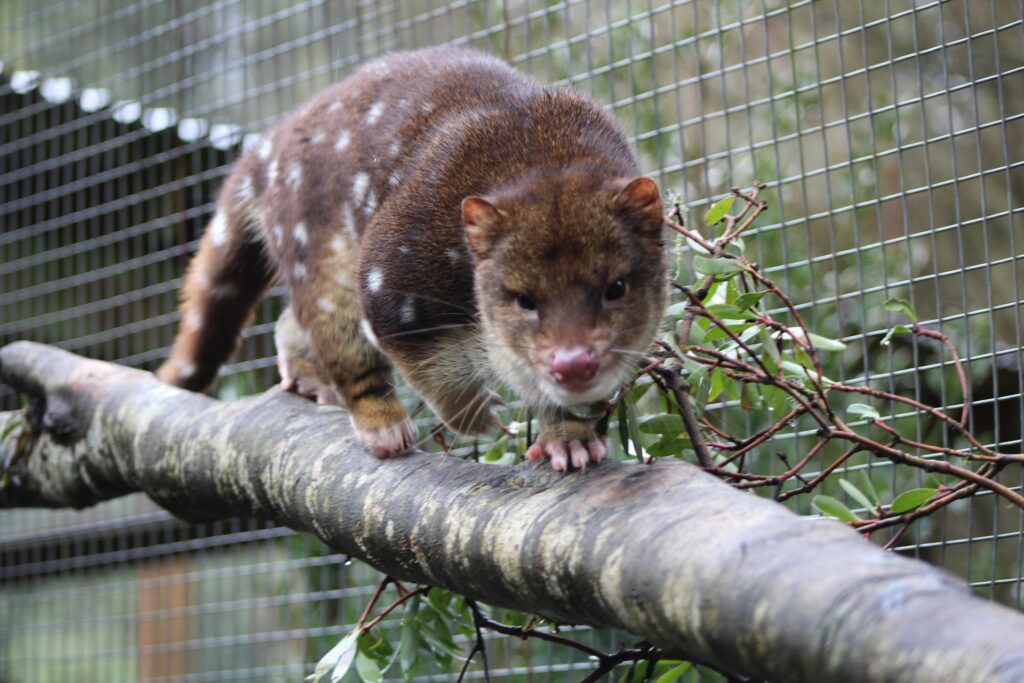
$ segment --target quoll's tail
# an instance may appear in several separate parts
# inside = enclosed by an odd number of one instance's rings
[[[158,377],[167,383],[196,391],[203,391],[213,382],[220,367],[235,350],[241,329],[248,321],[254,307],[274,277],[274,271],[260,238],[260,226],[254,212],[247,203],[230,201],[239,194],[233,190],[230,179],[220,196],[216,213],[203,234],[198,251],[188,268],[182,288],[181,322],[169,359],[157,370]]]

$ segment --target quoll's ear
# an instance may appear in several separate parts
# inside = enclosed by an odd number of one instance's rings
[[[660,194],[660,190],[656,182],[646,177],[638,177],[628,181],[621,181],[623,186],[614,196],[611,203],[613,211],[628,218],[642,233],[652,236],[660,236],[664,220],[664,212]]]
[[[505,213],[483,198],[476,195],[464,198],[461,206],[466,239],[470,248],[477,257],[485,259],[503,230],[502,224]]]

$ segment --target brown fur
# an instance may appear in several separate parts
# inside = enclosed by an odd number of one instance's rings
[[[493,58],[466,49],[438,48],[398,54],[370,63],[283,122],[241,159],[218,200],[218,213],[184,284],[183,325],[169,362],[159,371],[162,379],[195,389],[207,385],[230,352],[239,328],[271,277],[268,260],[289,289],[296,332],[283,323],[279,353],[286,370],[307,355],[318,360],[321,372],[300,371],[314,384],[328,377],[350,411],[362,439],[381,456],[402,450],[412,440],[412,430],[392,391],[389,360],[449,426],[471,434],[492,427],[493,383],[507,383],[544,414],[546,440],[557,440],[560,431],[590,448],[595,439],[591,427],[579,431],[564,407],[596,397],[552,388],[546,363],[551,350],[574,344],[590,345],[603,357],[599,388],[610,391],[651,341],[664,303],[666,263],[661,240],[661,205],[655,184],[639,177],[636,161],[616,123],[582,94],[542,87]],[[232,304],[218,303],[212,283],[236,283]],[[627,295],[613,301],[604,296],[609,285],[621,277],[627,284]],[[524,311],[515,295],[529,295],[537,302],[537,311]]]

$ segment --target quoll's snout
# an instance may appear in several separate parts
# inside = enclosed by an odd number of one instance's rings
[[[558,347],[551,354],[549,364],[549,371],[553,379],[559,384],[572,389],[584,387],[594,379],[599,368],[599,360],[597,352],[592,347],[584,346]]]

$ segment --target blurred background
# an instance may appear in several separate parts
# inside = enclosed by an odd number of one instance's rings
[[[946,355],[934,345],[904,341],[878,344],[892,320],[879,304],[891,296],[912,300],[923,323],[950,336],[968,364],[974,399],[972,426],[984,442],[1005,452],[1022,451],[1021,305],[1024,291],[1024,3],[1007,0],[562,0],[408,0],[389,2],[246,0],[2,0],[0,18],[0,343],[29,338],[97,358],[153,370],[165,356],[177,325],[176,292],[223,178],[248,141],[326,85],[342,79],[365,60],[388,51],[444,43],[482,48],[544,81],[585,90],[617,117],[639,150],[645,170],[682,199],[697,224],[709,204],[733,187],[764,181],[770,209],[748,241],[747,254],[791,293],[811,329],[849,345],[829,360],[828,374],[957,410],[963,401]],[[0,682],[113,681],[297,681],[353,625],[380,577],[306,537],[257,519],[185,526],[136,495],[83,511],[0,511]],[[1022,513],[980,494],[916,525],[896,549],[945,567],[989,598],[1020,607],[1024,542]],[[489,647],[494,681],[576,681],[594,667],[577,652],[495,636]],[[229,400],[276,383],[271,326],[282,306],[279,288],[261,304],[235,361],[223,371],[217,394]],[[852,460],[882,491],[899,491],[925,478],[878,461]],[[888,413],[888,420],[916,438],[947,439],[935,425],[910,413]],[[609,651],[630,640],[623,634],[566,628],[565,632]],[[779,435],[766,452],[799,454],[806,435],[797,430]],[[754,419],[721,405],[722,421],[739,432]],[[451,681],[451,672],[426,667],[422,680]],[[17,408],[18,396],[0,387],[0,409]],[[1002,482],[1020,488],[1022,475],[1018,466],[1003,473]],[[483,679],[475,663],[467,679]],[[719,680],[696,672],[688,680]]]

